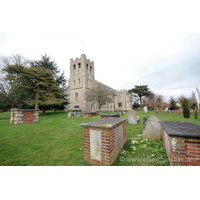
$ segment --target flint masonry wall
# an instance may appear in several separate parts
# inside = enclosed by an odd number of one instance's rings
[[[10,124],[20,124],[31,123],[38,122],[39,120],[39,110],[31,109],[11,109],[11,113]]]

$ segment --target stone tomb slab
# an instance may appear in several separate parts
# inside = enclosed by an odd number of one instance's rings
[[[92,159],[96,160],[101,161],[102,156],[101,147],[102,149],[101,144],[101,131],[91,130],[90,131],[90,147],[91,159]]]
[[[105,113],[107,114],[103,114],[99,115],[102,117],[100,118],[113,117],[117,117],[121,116],[117,113]]]
[[[128,123],[131,124],[136,125],[137,124],[137,120],[136,111],[134,110],[128,110],[127,115],[128,113]]]
[[[161,127],[159,123],[162,120],[159,120],[156,116],[152,115],[149,116],[145,118],[144,117],[143,128],[143,139],[147,138],[150,139],[156,140],[160,140],[161,128]]]

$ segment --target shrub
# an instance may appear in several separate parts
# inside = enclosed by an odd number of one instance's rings
[[[184,118],[190,118],[190,113],[189,108],[188,99],[184,98],[182,103],[183,107],[183,114]]]
[[[0,109],[4,109],[2,110],[6,111],[6,105],[0,102]]]
[[[196,106],[194,107],[195,113],[194,112],[195,119],[198,119],[198,113],[199,115],[198,110]]]

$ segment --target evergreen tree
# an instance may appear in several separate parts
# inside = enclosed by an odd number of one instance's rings
[[[190,118],[190,112],[189,108],[188,99],[184,98],[186,99],[183,99],[182,106],[183,104],[183,114],[184,118]]]
[[[46,108],[50,106],[59,106],[65,102],[67,100],[64,100],[63,95],[60,89],[58,88],[54,79],[52,71],[50,69],[42,68],[44,67],[39,68],[33,67],[27,68],[22,66],[14,65],[10,65],[12,66],[8,66],[7,71],[8,73],[6,78],[11,86],[11,90],[10,94],[13,95],[13,98],[18,100],[16,104],[15,102],[15,107],[19,107],[20,103],[26,103],[26,104],[31,106],[35,105],[35,109],[38,109],[40,104],[40,108],[41,106],[44,113]],[[27,97],[23,99],[22,98],[22,97]]]
[[[195,105],[194,109],[195,111],[194,116],[195,114],[195,119],[199,119],[198,118],[199,113],[197,107]]]
[[[43,67],[51,70],[53,74],[53,76],[56,82],[56,84],[60,89],[63,93],[64,94],[66,95],[67,89],[67,85],[66,87],[67,81],[67,80],[64,74],[64,72],[63,71],[60,75],[60,70],[57,64],[53,61],[51,61],[51,57],[50,57],[45,54],[44,56],[41,56],[41,59],[37,61],[31,61],[30,64],[32,67],[39,67],[39,68]]]
[[[150,88],[149,90],[148,85],[139,85],[141,86],[135,85],[135,87],[129,90],[128,91],[129,95],[132,97],[131,100],[133,97],[137,97],[138,96],[140,100],[140,108],[142,105],[142,97],[144,96],[148,97],[151,93]]]
[[[175,97],[170,97],[169,103],[170,101],[170,107],[169,108],[170,110],[174,110],[177,109],[176,102],[174,98]]]
[[[51,60],[51,57],[50,57],[45,54],[44,56],[41,56],[41,59],[37,61],[31,61],[30,64],[32,67],[39,68],[43,68],[50,69],[52,71],[54,79],[55,79],[57,87],[58,87],[63,94],[63,99],[65,100],[60,106],[56,105],[51,105],[51,108],[56,109],[62,109],[68,104],[67,95],[67,80],[63,71],[60,75],[60,70],[58,66],[55,62]],[[50,108],[49,107],[44,105],[41,105],[41,108],[46,110]]]

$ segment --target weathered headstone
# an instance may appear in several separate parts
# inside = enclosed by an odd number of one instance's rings
[[[167,106],[165,109],[166,113],[168,110]]]
[[[159,121],[162,121],[160,120],[156,117],[153,115],[151,115],[147,117],[144,117],[143,126],[143,139],[147,138],[150,139],[156,140],[160,140],[161,127]]]
[[[130,124],[132,124],[136,125],[137,124],[137,120],[136,111],[134,110],[128,110],[127,115],[128,113],[128,123]]]
[[[148,112],[148,110],[146,106],[143,108],[143,112],[146,113]]]
[[[70,110],[72,111],[68,111],[68,118],[74,118],[82,116],[81,115],[81,110]]]

